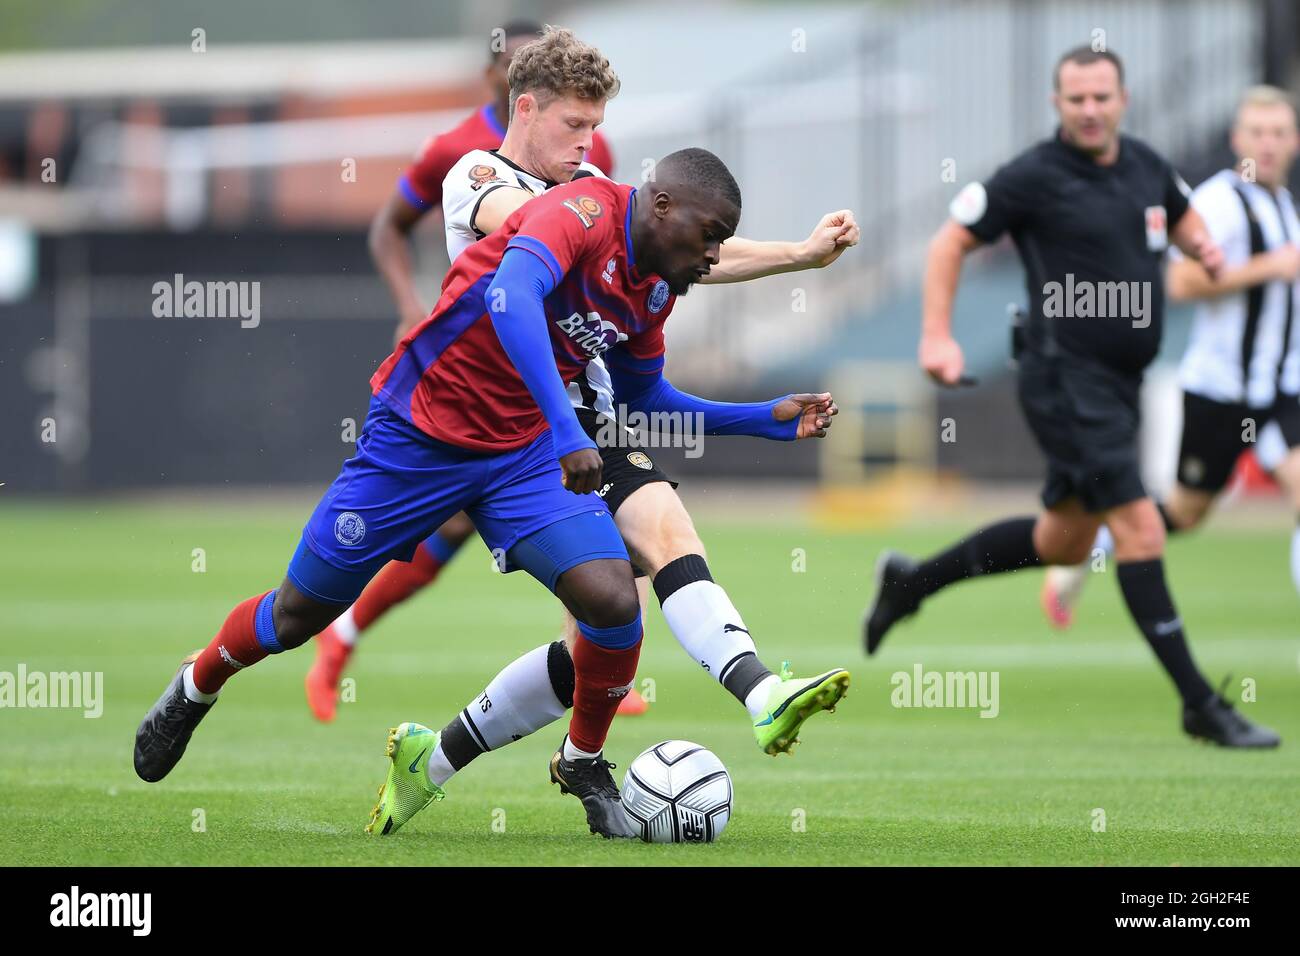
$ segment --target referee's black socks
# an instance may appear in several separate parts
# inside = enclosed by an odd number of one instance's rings
[[[1131,615],[1166,671],[1174,682],[1185,704],[1195,706],[1203,703],[1215,693],[1196,667],[1186,640],[1182,624],[1167,588],[1162,558],[1117,563],[1117,573],[1123,595]]]
[[[1000,573],[1031,567],[1041,566],[1042,562],[1034,547],[1033,530],[1037,520],[1033,515],[1005,520],[981,529],[949,549],[917,564],[914,578],[921,597],[925,597],[955,582],[979,575]]]

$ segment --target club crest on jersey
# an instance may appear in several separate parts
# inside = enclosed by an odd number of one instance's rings
[[[562,204],[576,215],[587,229],[593,228],[595,221],[603,213],[600,203],[588,196],[579,196],[573,199],[565,199]]]
[[[1144,211],[1147,245],[1149,251],[1164,251],[1167,247],[1167,216],[1165,207],[1160,205],[1146,207]]]
[[[598,312],[588,312],[585,317],[580,313],[575,312],[565,320],[556,322],[556,326],[572,341],[592,358],[600,357],[611,347],[628,339],[628,335],[606,320],[602,319]]]
[[[353,512],[343,512],[337,517],[334,527],[334,534],[339,543],[348,546],[355,546],[363,540],[366,530],[365,523],[361,516]]]
[[[616,266],[616,260],[612,257],[606,264],[605,269],[602,273],[602,277],[607,283],[612,285],[613,281],[613,276]]]
[[[634,466],[644,470],[651,470],[653,467],[653,463],[649,457],[642,452],[635,451],[627,454],[627,460]]]
[[[491,166],[483,164],[479,164],[472,167],[469,171],[469,178],[472,180],[471,185],[471,190],[477,190],[481,188],[489,182],[496,181],[501,181],[497,175],[495,168]]]
[[[665,280],[659,280],[655,285],[648,296],[647,305],[648,310],[653,314],[659,313],[663,308],[667,302],[670,294],[669,286]]]

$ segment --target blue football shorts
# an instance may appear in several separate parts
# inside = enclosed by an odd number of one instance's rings
[[[604,558],[628,560],[627,550],[603,501],[594,494],[574,495],[562,486],[562,470],[554,454],[549,429],[523,448],[496,454],[479,453],[437,441],[404,420],[377,399],[373,399],[353,458],[347,460],[309,519],[288,570],[289,578],[302,593],[327,603],[352,603],[367,583],[389,560],[410,560],[417,546],[455,513],[465,510],[503,572],[524,568],[552,589],[562,572],[583,562]],[[565,528],[537,534],[563,521]],[[527,546],[515,547],[536,534]]]

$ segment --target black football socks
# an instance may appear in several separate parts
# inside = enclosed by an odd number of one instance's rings
[[[974,576],[994,574],[1041,566],[1042,562],[1034,547],[1033,532],[1037,518],[1029,516],[1005,520],[981,529],[952,547],[917,564],[913,579],[920,597],[925,597],[949,585]]]
[[[1117,573],[1122,593],[1132,617],[1188,706],[1199,706],[1214,694],[1213,690],[1196,667],[1186,640],[1182,624],[1167,588],[1162,559],[1117,563]]]

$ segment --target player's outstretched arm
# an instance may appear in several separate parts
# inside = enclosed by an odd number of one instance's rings
[[[399,323],[394,342],[399,341],[428,315],[428,310],[421,301],[416,288],[409,239],[411,231],[426,210],[415,208],[401,193],[395,192],[374,217],[368,235],[368,246],[372,259],[385,281],[398,308]]]
[[[702,431],[706,435],[740,435],[787,441],[813,437],[825,437],[838,407],[829,393],[805,393],[788,395],[768,402],[750,403],[730,403],[707,400],[677,389],[659,372],[647,374],[620,368],[615,358],[608,362],[616,400],[632,411],[647,413],[662,412],[701,416]]]
[[[823,267],[832,263],[848,248],[857,244],[860,238],[860,230],[851,210],[840,210],[823,216],[808,238],[800,242],[756,241],[733,235],[721,245],[720,260],[701,281],[704,285],[740,282],[772,275]]]
[[[555,287],[557,280],[548,266],[533,254],[523,249],[508,248],[485,297],[490,317],[502,346],[551,428],[554,451],[563,469],[565,487],[577,494],[594,492],[600,486],[601,460],[595,445],[580,426],[555,363],[542,301]]]
[[[951,333],[951,314],[964,256],[981,244],[967,228],[949,218],[929,243],[923,282],[922,329],[918,358],[924,371],[942,385],[956,385],[962,377],[964,359],[960,348]]]

